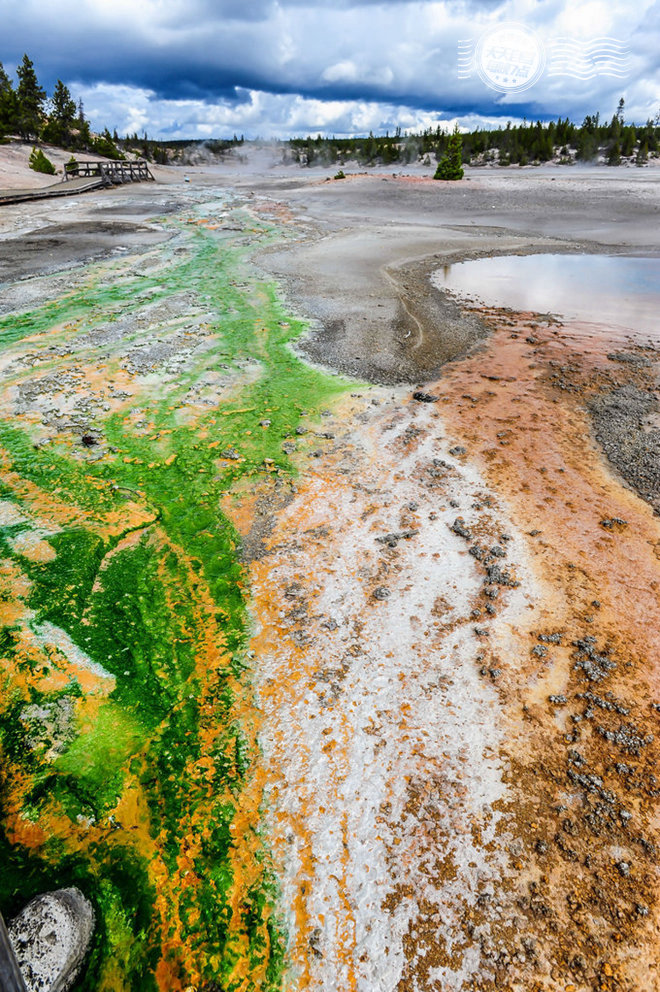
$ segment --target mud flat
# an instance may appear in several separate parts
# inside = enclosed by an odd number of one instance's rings
[[[3,238],[53,225],[93,223],[93,217],[152,228],[158,240],[90,262],[84,245],[59,261],[73,267],[14,280],[5,287],[3,378],[2,584],[10,620],[5,638],[18,695],[0,714],[5,740],[3,845],[9,870],[1,908],[16,911],[21,877],[34,887],[58,873],[93,900],[99,926],[86,987],[150,982],[161,989],[419,992],[656,992],[657,974],[660,537],[656,464],[659,345],[651,332],[490,306],[445,296],[430,280],[438,266],[495,253],[653,253],[659,188],[650,170],[473,172],[463,185],[378,175],[333,182],[296,172],[196,176],[190,188],[120,190],[69,208],[49,204],[0,218]]]
[[[260,695],[267,719],[263,740],[271,777],[273,843],[282,863],[295,964],[291,988],[342,988],[416,989],[657,989],[658,882],[656,778],[660,527],[658,521],[657,387],[660,362],[657,334],[472,305],[444,300],[428,284],[432,268],[483,255],[538,252],[647,252],[657,246],[649,221],[658,215],[658,185],[650,176],[630,184],[601,175],[477,178],[469,189],[374,177],[277,193],[286,206],[304,210],[309,240],[284,251],[273,249],[259,261],[282,278],[288,299],[319,322],[298,348],[316,362],[378,382],[417,381],[419,395],[377,392],[361,413],[345,410],[332,451],[276,524],[268,556],[251,570],[256,612],[264,626],[254,645],[262,658]]]
[[[260,263],[284,282],[287,297],[307,315],[317,318],[320,327],[301,345],[311,359],[374,381],[387,382],[430,378],[446,360],[465,353],[484,334],[476,315],[461,315],[429,285],[429,274],[440,265],[490,254],[575,251],[643,251],[658,244],[654,229],[660,215],[657,170],[620,176],[593,169],[563,171],[539,169],[517,173],[468,172],[468,180],[455,186],[418,177],[357,176],[341,181],[309,181],[297,188],[277,188],[275,195],[303,216],[310,233],[300,245],[283,252],[275,249]],[[263,190],[279,185],[275,179],[262,183]]]

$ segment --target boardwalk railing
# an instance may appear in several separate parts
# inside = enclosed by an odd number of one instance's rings
[[[31,200],[72,195],[126,183],[145,181],[156,181],[145,161],[130,162],[124,161],[96,162],[84,161],[65,164],[63,181],[36,189],[0,189],[0,206]],[[0,984],[0,992],[5,991]]]
[[[64,180],[99,177],[107,185],[117,185],[130,182],[149,181],[155,181],[145,161],[131,162],[125,161],[95,162],[86,161],[65,164]]]

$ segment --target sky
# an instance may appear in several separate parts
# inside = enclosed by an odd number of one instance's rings
[[[276,137],[322,133],[340,135],[391,132],[397,125],[407,131],[457,123],[462,127],[565,116],[577,122],[597,111],[609,118],[624,95],[627,120],[642,123],[660,111],[660,0],[487,0],[176,0],[9,0],[0,0],[0,58],[10,75],[26,51],[49,95],[59,77],[83,103],[93,128],[116,128],[120,135],[146,131],[153,138]]]

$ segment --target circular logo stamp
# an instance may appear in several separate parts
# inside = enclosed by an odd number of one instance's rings
[[[479,40],[476,51],[476,66],[482,79],[490,88],[506,93],[520,92],[534,85],[543,73],[545,66],[545,50],[537,34],[525,25],[514,23],[506,23],[494,27],[483,34]]]

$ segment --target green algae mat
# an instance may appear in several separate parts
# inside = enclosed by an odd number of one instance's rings
[[[249,595],[238,533],[223,510],[236,492],[285,491],[296,474],[290,457],[307,444],[299,425],[311,423],[347,385],[301,363],[290,344],[304,329],[249,264],[251,251],[292,236],[287,229],[225,193],[162,221],[172,238],[140,255],[121,254],[74,271],[64,293],[61,278],[42,278],[40,304],[0,317],[2,424],[0,431],[0,641],[2,656],[0,707],[1,852],[0,910],[10,918],[36,893],[74,884],[93,902],[97,921],[92,948],[78,988],[88,990],[269,990],[281,987],[286,936],[262,820],[263,785],[259,776],[258,715],[250,688],[256,659],[249,657]]]

